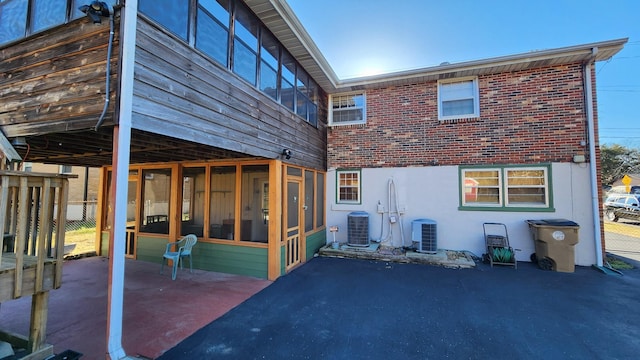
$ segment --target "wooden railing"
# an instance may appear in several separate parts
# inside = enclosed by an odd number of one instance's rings
[[[40,358],[52,352],[52,347],[45,344],[48,301],[48,291],[61,287],[68,190],[68,179],[76,175],[46,174],[9,171],[0,171],[0,231],[3,235],[0,240],[0,302],[18,298],[32,294],[31,314],[24,314],[31,317],[29,339],[20,340],[26,344],[33,359]],[[20,339],[19,335],[6,333],[0,331],[0,340],[16,342]]]

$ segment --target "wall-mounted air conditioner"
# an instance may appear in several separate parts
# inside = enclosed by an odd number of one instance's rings
[[[360,246],[365,247],[370,245],[369,232],[369,213],[362,211],[356,211],[348,214],[348,240],[347,244],[350,246]]]
[[[437,225],[434,220],[426,219],[417,219],[412,222],[412,241],[417,252],[432,253],[437,253]]]

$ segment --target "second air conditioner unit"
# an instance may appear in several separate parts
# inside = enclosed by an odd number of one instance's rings
[[[430,253],[432,254],[437,252],[437,225],[435,221],[430,219],[419,219],[412,221],[412,240],[415,244],[416,252]]]

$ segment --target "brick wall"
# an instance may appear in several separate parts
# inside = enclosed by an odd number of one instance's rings
[[[584,145],[587,139],[586,117],[584,106],[582,64],[572,64],[478,77],[480,93],[480,118],[441,122],[437,116],[437,82],[431,82],[367,90],[367,121],[366,125],[337,126],[328,130],[328,166],[341,168],[348,167],[397,167],[431,165],[506,164],[556,162],[569,162],[575,154],[583,154],[588,160],[588,145]]]

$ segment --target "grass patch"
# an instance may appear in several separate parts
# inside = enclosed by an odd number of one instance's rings
[[[627,270],[632,269],[635,267],[634,266],[614,257],[606,257],[605,261],[611,266],[611,268],[618,270]]]

